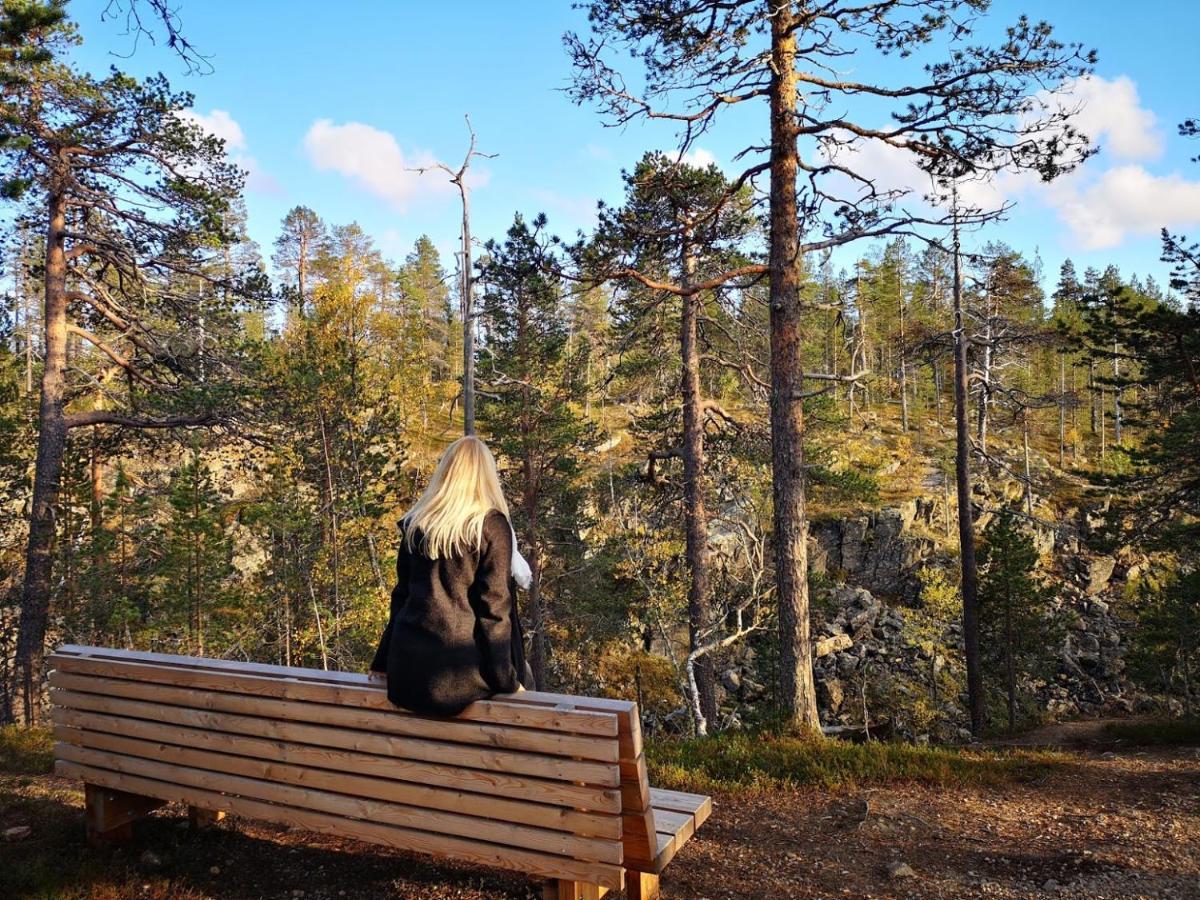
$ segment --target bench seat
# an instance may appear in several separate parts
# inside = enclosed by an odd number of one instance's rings
[[[548,896],[583,898],[622,888],[634,899],[658,896],[658,875],[711,812],[711,800],[702,796],[649,788],[638,711],[632,702],[528,691],[479,701],[452,719],[424,716],[392,707],[382,684],[357,674],[68,645],[53,653],[50,677],[57,773],[86,782],[89,835],[95,841],[128,837],[131,821],[165,802],[185,802],[194,823],[203,824],[228,813],[552,879]]]

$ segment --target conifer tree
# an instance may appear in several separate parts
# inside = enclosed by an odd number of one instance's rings
[[[245,285],[216,280],[204,268],[228,237],[222,217],[241,187],[242,174],[225,159],[224,145],[180,115],[192,104],[190,95],[172,92],[162,76],[139,82],[115,72],[100,81],[79,73],[62,61],[76,37],[60,1],[5,5],[0,23],[0,79],[6,88],[0,102],[0,178],[5,196],[18,199],[45,228],[43,342],[38,445],[18,644],[23,719],[33,722],[39,715],[43,656],[51,593],[55,512],[69,430],[86,426],[107,425],[133,429],[157,429],[214,424],[228,419],[235,394],[224,391],[230,373],[207,380],[224,348],[196,341],[198,322],[189,291],[198,279],[225,300],[246,295]],[[66,361],[70,342],[80,340],[122,373],[126,387],[115,403],[101,409],[72,410],[71,372]]]
[[[503,243],[489,241],[480,279],[484,287],[482,312],[488,335],[479,372],[484,388],[480,413],[504,465],[514,523],[533,578],[528,590],[531,650],[529,659],[536,687],[547,689],[549,664],[550,599],[559,592],[546,589],[552,577],[561,588],[564,574],[576,565],[583,551],[579,535],[587,526],[581,478],[582,465],[595,442],[591,426],[582,416],[583,401],[589,386],[584,377],[590,347],[587,338],[569,343],[569,311],[543,214],[527,223],[518,213]]]
[[[1054,624],[1049,605],[1050,593],[1036,578],[1038,557],[1032,537],[1021,528],[1018,518],[1011,509],[1005,508],[998,512],[985,529],[980,554],[980,613],[983,654],[988,677],[1002,686],[1009,734],[1016,730],[1020,679],[1043,674],[1050,659],[1049,649],[1054,645]]]

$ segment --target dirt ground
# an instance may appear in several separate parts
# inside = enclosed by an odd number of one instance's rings
[[[907,785],[838,792],[817,789],[714,797],[714,815],[669,867],[663,879],[664,898],[880,897],[962,897],[1200,898],[1200,751],[1193,749],[1105,751],[1095,748],[1077,752],[1064,770],[1037,783],[992,787],[941,789]],[[182,809],[167,808],[139,824],[134,843],[116,851],[91,851],[85,845],[80,811],[83,796],[74,783],[48,776],[0,775],[0,829],[31,823],[34,834],[18,843],[0,843],[0,893],[8,896],[290,898],[530,898],[540,896],[538,883],[519,877],[447,863],[233,818],[205,834],[189,834]],[[902,862],[909,870],[889,872]]]

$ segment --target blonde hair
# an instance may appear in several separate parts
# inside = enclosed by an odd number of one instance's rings
[[[508,517],[509,509],[502,490],[495,460],[487,446],[477,437],[467,436],[457,440],[444,452],[424,493],[401,521],[409,551],[418,551],[432,559],[462,554],[480,547],[484,520],[490,511],[498,510]],[[414,534],[419,530],[421,534],[420,548],[414,547]]]

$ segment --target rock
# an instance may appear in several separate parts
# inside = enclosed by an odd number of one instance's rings
[[[842,682],[837,679],[831,678],[816,682],[818,703],[824,708],[835,714],[840,710],[844,701],[845,692]]]
[[[887,866],[888,875],[891,879],[895,880],[912,878],[916,877],[916,873],[908,864],[901,861],[894,861]]]
[[[24,840],[30,837],[32,833],[32,827],[25,825],[9,827],[0,833],[0,837],[6,842],[15,842]]]
[[[721,678],[722,685],[731,693],[735,693],[739,692],[742,686],[742,680],[740,672],[736,669],[728,669],[722,673]]]
[[[220,867],[215,865],[210,867],[209,874],[215,876],[220,875],[221,871]]]
[[[139,856],[139,861],[142,866],[152,869],[158,868],[162,866],[162,860],[154,851],[147,849]]]
[[[843,633],[820,639],[816,642],[815,649],[815,657],[820,658],[844,650],[852,646],[853,642],[849,635]]]
[[[1108,556],[1097,556],[1088,561],[1086,574],[1087,578],[1086,594],[1091,595],[1097,594],[1107,586],[1115,569],[1116,563],[1115,558]]]

